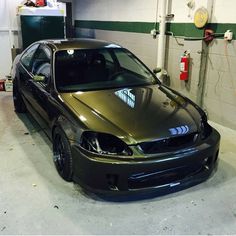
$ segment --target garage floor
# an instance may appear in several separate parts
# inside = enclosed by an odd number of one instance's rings
[[[77,185],[64,182],[57,174],[52,161],[51,143],[37,124],[29,115],[16,115],[13,110],[12,97],[11,93],[0,92],[0,216],[0,234],[236,234],[236,131],[211,123],[220,131],[222,138],[219,167],[215,175],[206,182],[186,190],[160,197],[131,201],[116,202],[103,200],[97,196],[85,194]]]

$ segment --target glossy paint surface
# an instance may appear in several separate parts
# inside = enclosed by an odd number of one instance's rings
[[[100,132],[108,132],[118,136],[127,141],[139,142],[148,141],[173,136],[172,129],[178,129],[178,127],[187,127],[181,131],[183,134],[196,132],[198,127],[195,121],[199,121],[200,117],[195,117],[190,113],[193,108],[185,101],[181,97],[175,96],[169,91],[157,85],[153,85],[151,86],[108,90],[104,90],[85,92],[68,93],[60,94],[66,105],[69,106],[72,111],[77,114],[78,118],[85,123],[88,128]],[[176,135],[181,133],[176,132]]]

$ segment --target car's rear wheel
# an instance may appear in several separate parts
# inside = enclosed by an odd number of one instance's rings
[[[18,113],[25,113],[27,110],[25,104],[19,91],[18,84],[17,86],[17,81],[14,81],[13,84],[13,99],[15,111]]]
[[[71,147],[69,141],[66,136],[64,132],[61,128],[57,127],[56,127],[53,134],[53,157],[54,163],[59,174],[63,179],[69,182],[72,181],[72,175],[73,177],[72,168],[72,160]]]

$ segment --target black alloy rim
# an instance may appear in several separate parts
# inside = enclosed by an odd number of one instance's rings
[[[63,173],[64,167],[65,166],[66,154],[65,146],[60,135],[56,135],[55,139],[54,148],[54,161],[60,173]]]

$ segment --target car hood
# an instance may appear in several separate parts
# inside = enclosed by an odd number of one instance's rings
[[[155,85],[152,86],[105,90],[68,93],[64,93],[60,94],[61,98],[66,105],[73,111],[89,130],[108,133],[115,135],[124,140],[126,143],[131,144],[159,139],[177,135],[182,135],[197,132],[201,117],[195,108],[183,97],[176,94],[166,87]]]

